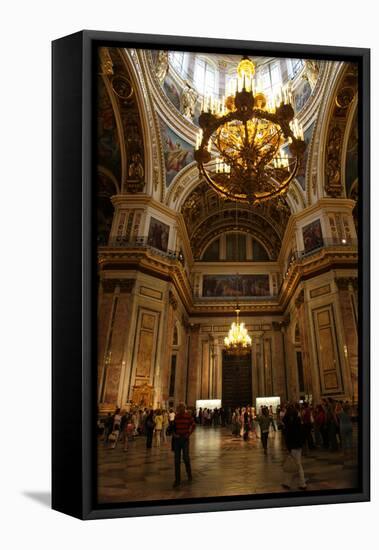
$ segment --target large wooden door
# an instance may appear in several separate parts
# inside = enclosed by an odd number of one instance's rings
[[[234,408],[242,406],[252,405],[252,384],[251,353],[241,356],[229,355],[223,351],[222,378],[222,406]]]

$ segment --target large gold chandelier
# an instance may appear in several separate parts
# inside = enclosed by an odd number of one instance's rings
[[[233,322],[229,331],[228,336],[224,338],[225,350],[230,353],[234,353],[239,354],[248,352],[251,346],[252,342],[244,323],[240,323],[239,317],[240,309],[237,303],[236,310],[236,322]]]
[[[268,97],[263,93],[260,81],[254,78],[255,66],[249,58],[243,58],[237,67],[237,77],[229,83],[228,95],[220,100],[210,97],[204,98],[199,121],[200,128],[197,138],[195,156],[200,173],[214,190],[223,197],[236,201],[253,205],[272,199],[286,193],[290,183],[296,174],[301,158],[306,148],[302,129],[294,115],[294,111],[291,104],[291,95],[287,88],[282,87],[275,96]]]

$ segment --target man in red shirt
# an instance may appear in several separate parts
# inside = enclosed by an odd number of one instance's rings
[[[193,417],[186,411],[183,403],[178,405],[173,428],[173,447],[175,455],[175,481],[173,486],[177,488],[180,484],[181,476],[181,454],[183,454],[183,459],[186,469],[189,483],[192,481],[192,477],[189,453],[189,438],[195,428],[195,423]]]

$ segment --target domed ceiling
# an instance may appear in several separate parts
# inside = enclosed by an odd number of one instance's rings
[[[238,64],[242,56],[221,54],[205,54],[197,52],[170,51],[165,53],[166,61],[166,68],[160,76],[161,85],[166,95],[177,110],[197,125],[203,97],[211,95],[215,98],[221,98],[228,93],[228,86],[231,79],[235,77]],[[301,111],[309,100],[316,83],[320,67],[313,66],[313,61],[298,59],[275,58],[251,56],[250,58],[255,64],[255,77],[265,92],[274,95],[281,86],[288,85],[294,96],[294,104],[295,112]],[[154,51],[152,55],[153,64],[159,67],[159,58],[160,52]]]

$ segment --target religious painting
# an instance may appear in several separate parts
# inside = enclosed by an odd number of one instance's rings
[[[304,141],[306,145],[306,149],[304,154],[301,160],[296,177],[297,180],[300,184],[303,190],[305,190],[305,182],[306,170],[310,144],[312,137],[314,126],[313,122],[306,130],[304,133]]]
[[[304,251],[308,252],[322,247],[324,243],[323,238],[320,220],[318,219],[303,227],[302,230],[304,246]]]
[[[178,109],[176,110],[180,110],[180,94],[177,86],[174,82],[169,74],[167,74],[163,84],[163,88],[167,96],[170,100],[173,105]]]
[[[159,220],[152,217],[151,216],[148,237],[148,245],[163,251],[167,251],[168,247],[168,243],[170,227]]]
[[[203,297],[221,297],[225,298],[248,297],[261,297],[270,295],[269,275],[262,274],[257,274],[255,275],[243,275],[239,276],[233,275],[219,275],[215,276],[211,275],[203,275]]]
[[[346,161],[345,172],[346,190],[348,197],[354,197],[354,192],[357,193],[354,189],[358,176],[358,143],[359,145],[358,136],[358,121],[356,114],[352,123],[349,137],[347,146]]]
[[[304,79],[303,79],[294,94],[295,107],[295,111],[298,112],[304,107],[308,100],[312,92],[312,90],[308,80]]]
[[[194,151],[193,146],[185,141],[162,121],[160,125],[164,157],[165,161],[166,185],[168,187],[177,174],[186,166],[194,161]]]
[[[98,94],[97,129],[98,135],[97,148],[97,152],[99,164],[103,166],[111,172],[116,178],[120,178],[121,168],[120,146],[114,111],[110,99],[109,92],[105,87],[103,82],[100,78],[98,81]]]

